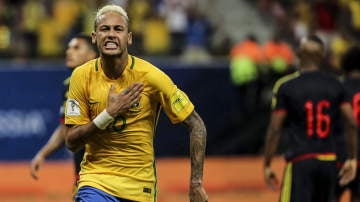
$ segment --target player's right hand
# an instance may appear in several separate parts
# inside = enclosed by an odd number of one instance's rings
[[[271,168],[272,167],[264,167],[264,177],[266,185],[270,188],[274,190],[277,190],[279,187],[279,182],[275,173]]]
[[[111,85],[111,86],[108,97],[108,102],[106,110],[112,117],[116,117],[121,114],[122,114],[127,111],[130,107],[138,102],[139,102],[141,93],[144,89],[144,85],[141,83],[134,83],[124,90],[120,92],[116,92],[116,88],[115,85]]]
[[[40,169],[40,168],[45,160],[45,158],[40,155],[36,155],[31,161],[30,166],[30,173],[33,179],[37,180],[38,178],[38,172]]]

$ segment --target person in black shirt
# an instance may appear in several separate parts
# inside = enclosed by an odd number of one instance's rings
[[[90,60],[95,59],[98,55],[97,47],[92,42],[90,35],[82,34],[78,34],[71,39],[68,44],[66,51],[66,66],[71,69],[74,69],[79,66]],[[30,166],[30,173],[33,178],[37,180],[39,177],[39,171],[46,158],[59,149],[65,145],[65,137],[66,127],[64,123],[64,110],[62,105],[60,108],[60,122],[57,128],[55,129],[47,143],[38,151],[31,161]],[[82,160],[84,151],[83,149],[74,154],[75,180],[75,184],[78,179],[78,174],[80,170],[80,164]],[[70,77],[64,80],[63,103],[67,100],[67,95],[69,84]]]
[[[360,126],[360,46],[354,46],[348,50],[345,54],[342,59],[341,66],[344,71],[345,75],[343,84],[345,89],[345,97],[346,101],[352,103],[353,115],[358,127]],[[346,189],[350,189],[350,198],[351,202],[360,201],[360,176],[357,172],[355,179],[346,186],[336,186],[335,193],[334,201],[339,201],[343,193]],[[346,158],[347,154],[346,148],[345,141],[342,135],[337,136],[337,157],[338,167],[342,167]],[[358,130],[358,137],[360,133]],[[359,161],[357,165],[359,168]],[[359,147],[359,141],[358,144]],[[359,150],[358,153],[359,156]]]
[[[320,71],[320,66],[325,54],[325,50],[323,42],[317,36],[313,35],[302,39],[297,54],[299,58],[300,66],[300,71],[284,77],[277,81],[273,90],[274,96],[272,102],[273,111],[268,129],[265,143],[264,166],[264,175],[266,184],[272,188],[277,188],[277,178],[271,167],[271,160],[276,150],[283,125],[286,119],[288,125],[286,129],[287,147],[285,154],[286,164],[280,197],[280,201],[303,202],[329,202],[332,197],[336,182],[337,177],[334,132],[334,121],[338,121],[343,114],[347,131],[347,145],[349,149],[349,156],[339,174],[340,178],[339,183],[343,185],[354,179],[356,171],[356,124],[353,117],[350,103],[346,103],[344,99],[345,92],[341,83],[335,78],[327,74]]]

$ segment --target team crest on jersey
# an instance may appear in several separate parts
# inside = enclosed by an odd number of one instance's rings
[[[129,109],[129,113],[132,114],[136,114],[140,112],[141,110],[141,104],[140,99],[139,101],[133,104]]]
[[[74,99],[68,99],[66,103],[66,115],[69,116],[79,116],[80,114],[80,107],[79,102]]]
[[[187,99],[185,94],[182,91],[178,90],[171,96],[170,100],[171,98],[171,105],[174,110],[175,108],[175,111],[179,112],[183,110],[188,103],[188,99]]]

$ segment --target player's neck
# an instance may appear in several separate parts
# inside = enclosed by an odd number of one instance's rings
[[[128,62],[128,56],[127,54],[123,54],[119,57],[101,57],[101,65],[104,72],[107,77],[111,79],[116,79],[120,77],[124,70]]]
[[[319,69],[318,65],[313,63],[302,63],[301,66],[301,71],[304,72],[314,71],[318,71]]]

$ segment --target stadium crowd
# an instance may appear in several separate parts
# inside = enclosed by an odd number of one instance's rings
[[[254,6],[265,21],[273,20],[273,35],[262,42],[258,40],[256,31],[249,33],[248,37],[239,42],[231,43],[233,44],[230,51],[230,69],[232,82],[236,86],[240,86],[240,90],[247,95],[251,92],[253,96],[244,96],[249,97],[247,103],[257,103],[253,100],[260,100],[258,96],[253,93],[254,89],[261,89],[255,92],[272,85],[276,79],[295,70],[298,62],[293,49],[298,45],[300,39],[310,34],[316,34],[324,41],[326,50],[326,56],[321,68],[336,74],[341,74],[340,62],[343,55],[350,47],[358,43],[359,39],[360,23],[360,1],[348,0],[315,0],[317,1],[303,0],[292,1],[284,0],[257,0],[259,1],[247,1]],[[255,107],[244,107],[250,109]],[[265,101],[267,106],[269,101]]]
[[[134,36],[134,43],[131,51],[134,54],[149,55],[170,55],[177,56],[181,54],[186,50],[190,50],[194,53],[199,53],[201,57],[208,58],[208,41],[211,34],[211,26],[200,10],[197,5],[197,1],[181,0],[143,0],[131,1],[117,0],[113,1],[71,0],[18,0],[14,1],[6,0],[0,0],[0,57],[5,58],[14,58],[20,61],[30,58],[59,58],[63,55],[67,42],[75,35],[81,32],[90,34],[93,29],[93,25],[92,21],[98,7],[108,2],[121,5],[127,9],[131,19],[130,28]]]
[[[108,2],[120,4],[126,8],[132,20],[130,25],[135,39],[130,51],[135,54],[146,55],[178,56],[182,55],[186,58],[206,61],[213,56],[227,56],[230,52],[230,48],[240,42],[227,36],[222,36],[223,41],[215,45],[216,37],[215,32],[225,27],[220,26],[222,17],[216,20],[209,18],[212,9],[202,7],[206,0],[139,0],[135,1],[117,0],[104,0],[98,1],[80,0],[0,0],[0,58],[12,58],[18,61],[37,58],[62,58],[67,42],[79,32],[91,33],[93,27],[92,20],[98,7]],[[360,28],[360,2],[352,0],[333,0],[329,1],[319,0],[314,1],[304,0],[289,1],[285,0],[260,0],[256,1],[249,1],[266,22],[271,19],[275,32],[280,33],[280,37],[292,47],[296,46],[296,42],[303,36],[314,32],[322,37],[328,49],[328,63],[335,71],[339,69],[339,59],[354,41],[357,41]],[[256,34],[256,30],[252,34]]]
[[[301,38],[310,33],[315,33],[320,36],[325,43],[328,53],[327,57],[328,65],[337,73],[340,69],[339,65],[341,56],[348,50],[350,46],[359,41],[360,21],[360,2],[353,0],[318,0],[314,1],[308,0],[298,0],[294,1],[284,0],[258,0],[256,5],[260,12],[267,17],[271,16],[275,21],[274,25],[276,30],[279,30],[283,38],[294,47],[299,40]]]

